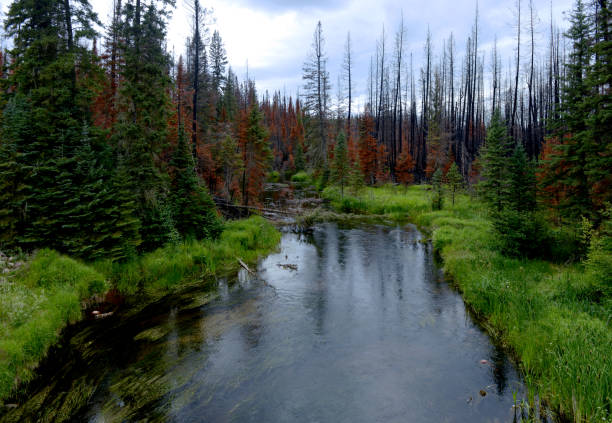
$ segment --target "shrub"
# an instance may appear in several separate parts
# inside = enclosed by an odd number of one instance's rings
[[[276,183],[280,181],[280,173],[277,171],[270,171],[268,175],[268,181],[274,183]]]

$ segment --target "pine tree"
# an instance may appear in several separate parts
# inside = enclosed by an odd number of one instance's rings
[[[227,64],[227,57],[221,36],[217,30],[215,30],[212,37],[210,45],[210,54],[212,86],[212,91],[215,96],[221,95],[222,84],[223,84],[225,77],[225,68]]]
[[[451,193],[452,203],[453,207],[455,204],[455,196],[457,191],[462,187],[463,183],[463,178],[455,162],[453,162],[449,169],[449,170],[446,176],[447,182]]]
[[[612,138],[612,92],[610,88],[612,84],[612,5],[609,0],[598,0],[596,10],[590,15],[593,20],[590,51],[595,60],[591,60],[586,70],[586,77],[585,82],[588,88],[589,94],[583,98],[585,111],[589,112],[586,117],[587,130],[585,134],[590,148],[585,166],[585,172],[590,190],[590,196],[594,209],[594,218],[596,225],[606,219],[606,203],[612,203]]]
[[[331,179],[333,183],[340,185],[341,191],[341,196],[343,199],[345,185],[347,184],[350,170],[350,166],[345,134],[341,131],[337,136],[336,143],[334,150],[334,157],[331,166]]]
[[[536,208],[536,188],[535,167],[533,162],[529,160],[522,144],[518,143],[514,149],[512,156],[509,158],[508,163],[508,207],[519,212],[533,212]]]
[[[80,231],[85,225],[83,209],[78,202],[78,194],[87,190],[87,182],[78,176],[78,155],[82,145],[82,128],[91,126],[92,119],[90,106],[96,94],[92,76],[100,71],[92,52],[85,46],[95,37],[94,24],[99,23],[87,0],[66,1],[50,0],[36,2],[15,0],[10,6],[6,22],[7,34],[13,37],[12,68],[8,82],[11,87],[8,97],[15,99],[15,109],[4,111],[10,114],[19,110],[16,128],[4,127],[2,138],[7,140],[6,148],[13,149],[9,163],[17,164],[23,173],[13,192],[12,212],[19,223],[16,235],[17,241],[26,248],[45,246],[67,251],[73,247],[78,233],[87,239],[93,234]],[[29,126],[26,133],[19,123],[25,112],[28,116]],[[7,228],[15,234],[15,224],[9,224]],[[101,139],[94,135],[93,144],[99,144]],[[27,104],[27,112],[22,104]]]
[[[432,180],[433,191],[432,208],[434,210],[441,210],[443,207],[443,171],[439,168],[433,173]]]
[[[306,165],[305,163],[305,159],[302,144],[301,142],[297,141],[295,145],[294,165],[295,167],[296,172],[298,172],[304,170]]]
[[[166,24],[168,13],[164,6],[173,2],[169,0],[145,4],[139,0],[128,0],[123,8],[121,53],[124,57],[120,68],[121,78],[118,97],[119,111],[116,123],[112,129],[112,140],[117,153],[123,157],[135,190],[139,219],[141,223],[142,250],[151,250],[167,242],[173,230],[166,195],[168,188],[168,181],[160,158],[170,136],[168,125],[172,111],[169,94],[171,90],[171,81],[167,71],[170,65],[170,59],[164,48]]]
[[[499,111],[495,111],[492,118],[490,126],[487,133],[486,144],[481,150],[480,155],[481,164],[483,169],[482,174],[483,179],[479,184],[480,193],[485,201],[494,212],[500,212],[506,206],[508,195],[508,178],[507,161],[509,153],[509,142],[507,136],[507,127],[502,123]]]
[[[220,144],[218,159],[222,170],[224,184],[223,191],[223,195],[231,201],[232,200],[239,195],[239,186],[238,177],[242,172],[244,166],[241,155],[238,148],[238,144],[234,138],[228,134]]]
[[[129,173],[123,160],[120,157],[113,179],[113,199],[115,203],[113,225],[115,230],[112,236],[112,245],[108,249],[108,255],[115,261],[125,261],[135,256],[142,241],[140,234],[141,223],[137,216],[138,209],[137,203],[129,176]]]
[[[504,254],[511,256],[535,256],[542,253],[540,246],[543,238],[543,227],[536,213],[536,199],[535,195],[536,189],[535,166],[528,158],[522,144],[517,144],[512,155],[508,160],[507,171],[507,178],[508,194],[502,210],[492,214],[493,225],[501,245],[501,249]]]
[[[591,217],[594,209],[590,195],[589,179],[587,175],[587,165],[592,147],[592,143],[588,136],[586,122],[587,116],[589,112],[585,106],[585,100],[590,94],[585,75],[590,59],[589,37],[590,38],[587,14],[582,0],[577,0],[576,5],[570,17],[571,26],[567,34],[573,44],[569,58],[569,62],[566,66],[567,80],[564,89],[563,111],[558,122],[556,131],[561,142],[557,148],[555,154],[550,155],[546,165],[551,169],[548,175],[555,175],[554,180],[544,181],[567,193],[561,199],[559,207],[563,215],[574,220],[579,220],[582,216]]]
[[[185,238],[194,238],[198,239],[215,238],[220,234],[222,228],[213,201],[203,187],[199,185],[197,176],[195,172],[193,158],[187,143],[185,131],[182,126],[179,126],[178,143],[170,163],[173,173],[170,197],[174,224],[179,234]]]
[[[365,186],[365,182],[363,174],[361,170],[361,166],[358,159],[351,163],[348,176],[347,183],[350,189],[354,193],[359,193]]]
[[[23,95],[15,95],[9,102],[4,110],[0,149],[0,244],[9,248],[17,246],[23,233],[26,222],[26,200],[28,196],[28,188],[27,183],[32,166],[27,164],[31,137],[30,128],[31,117],[29,107]]]

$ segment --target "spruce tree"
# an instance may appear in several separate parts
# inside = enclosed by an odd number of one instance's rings
[[[227,64],[227,57],[221,36],[217,30],[215,30],[212,37],[210,45],[210,57],[212,92],[215,97],[221,95],[222,84],[223,84],[225,77],[225,68]]]
[[[456,193],[461,187],[463,183],[463,178],[455,162],[453,162],[448,172],[446,177],[450,192],[451,192],[452,204],[454,207],[455,203],[455,197]]]
[[[612,92],[610,88],[612,83],[612,5],[609,0],[600,0],[591,16],[594,21],[592,25],[591,43],[590,54],[596,60],[591,60],[586,70],[586,84],[590,95],[583,98],[585,109],[588,113],[586,117],[587,130],[585,136],[588,140],[589,150],[588,159],[585,165],[585,172],[590,190],[590,196],[594,209],[594,220],[597,225],[605,220],[607,211],[606,203],[612,203],[612,147]]]
[[[172,215],[176,229],[185,238],[194,238],[198,239],[215,238],[220,234],[222,227],[216,212],[215,206],[211,198],[205,190],[198,182],[198,178],[195,172],[193,158],[187,143],[185,132],[181,124],[179,130],[177,147],[170,162],[173,173],[170,198],[172,206]]]
[[[443,171],[439,168],[433,173],[432,180],[433,191],[432,206],[432,210],[441,210],[443,207]]]
[[[533,212],[536,208],[536,189],[535,166],[533,162],[529,159],[522,144],[518,143],[515,147],[512,155],[508,161],[508,207],[521,212]]]
[[[497,109],[493,114],[490,126],[487,132],[486,143],[480,153],[480,159],[483,167],[482,174],[483,179],[479,184],[479,190],[483,199],[493,211],[499,213],[506,206],[508,195],[508,180],[507,161],[509,153],[509,141],[507,135],[507,129],[501,118],[499,111]]]
[[[590,195],[589,179],[587,173],[588,160],[593,146],[588,136],[586,121],[589,112],[585,105],[586,99],[591,95],[585,76],[590,59],[590,48],[589,44],[590,32],[587,14],[582,0],[577,0],[575,7],[570,17],[571,26],[567,33],[572,44],[569,61],[566,65],[566,81],[563,94],[563,110],[556,124],[556,132],[561,142],[556,148],[556,152],[549,157],[546,164],[552,171],[546,173],[554,176],[554,180],[546,180],[542,183],[557,187],[557,190],[566,193],[561,198],[559,207],[563,215],[573,220],[579,220],[582,216],[591,217],[594,209]]]
[[[350,166],[347,183],[350,189],[354,193],[359,193],[365,186],[365,182],[364,178],[359,161],[355,160]]]
[[[7,34],[13,37],[12,68],[8,82],[11,87],[8,105],[4,112],[5,116],[14,115],[16,126],[5,119],[2,136],[6,142],[2,148],[9,152],[9,163],[20,168],[20,175],[15,174],[9,209],[3,209],[2,217],[13,216],[9,220],[18,222],[17,231],[14,223],[5,226],[20,245],[28,249],[44,246],[70,252],[76,245],[76,238],[81,237],[89,240],[92,234],[85,230],[87,215],[78,201],[80,193],[87,190],[87,181],[80,177],[78,170],[78,156],[82,143],[82,126],[90,126],[92,120],[90,106],[94,91],[90,85],[92,75],[100,72],[86,45],[96,36],[93,27],[98,21],[87,0],[64,1],[56,0],[37,1],[15,0],[10,6],[6,21]],[[5,170],[2,183],[10,182],[9,174]],[[24,129],[22,122],[27,115],[28,128]],[[98,138],[91,141],[97,145],[102,140]]]
[[[542,253],[541,246],[543,235],[543,229],[536,212],[536,190],[535,167],[532,161],[528,159],[522,144],[518,144],[515,148],[512,155],[507,162],[507,178],[508,194],[502,210],[492,213],[493,224],[500,242],[502,253],[511,256],[535,256]]]
[[[347,184],[350,170],[350,166],[345,134],[341,131],[337,136],[336,143],[334,150],[334,157],[331,166],[331,178],[332,182],[339,185],[341,190],[341,198],[343,198],[345,185]]]
[[[296,140],[295,147],[294,163],[296,172],[298,172],[304,170],[306,165],[305,160],[303,149],[301,142],[298,140]]]
[[[30,128],[31,117],[28,105],[23,95],[17,95],[10,99],[3,113],[3,122],[0,147],[0,243],[4,247],[12,248],[17,246],[24,232],[24,227],[26,223],[26,200],[29,196],[27,183],[31,169],[27,162],[31,137]]]
[[[119,157],[117,167],[112,179],[112,190],[115,207],[113,210],[113,223],[114,231],[112,235],[112,244],[108,249],[107,255],[115,261],[125,261],[135,256],[142,241],[140,234],[141,223],[137,216],[137,204],[128,170],[123,159]]]
[[[117,153],[123,157],[131,180],[138,208],[138,217],[141,223],[142,250],[152,250],[169,241],[173,230],[170,208],[166,194],[168,190],[169,181],[160,157],[167,145],[169,136],[168,125],[172,111],[169,94],[171,85],[171,80],[167,71],[170,65],[170,58],[165,49],[166,21],[169,13],[165,6],[173,5],[173,1],[167,0],[146,4],[138,0],[128,0],[123,8],[121,31],[122,37],[121,52],[123,59],[119,68],[122,78],[118,93],[119,111],[116,122],[112,130],[112,140]]]

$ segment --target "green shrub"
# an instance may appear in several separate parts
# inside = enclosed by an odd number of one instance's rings
[[[268,182],[274,183],[278,183],[280,180],[280,173],[277,171],[272,171],[268,173]]]
[[[311,183],[311,178],[309,174],[304,171],[300,171],[296,173],[291,177],[291,181],[295,183],[307,184]]]

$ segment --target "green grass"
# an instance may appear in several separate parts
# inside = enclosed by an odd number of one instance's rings
[[[223,232],[218,240],[189,241],[175,245],[169,245],[147,254],[127,263],[112,263],[108,261],[101,261],[94,263],[94,267],[103,273],[120,292],[126,295],[141,293],[151,296],[158,296],[188,282],[201,281],[212,275],[221,276],[231,274],[239,269],[238,257],[248,264],[253,264],[262,256],[275,249],[280,240],[280,234],[274,226],[261,217],[250,217],[252,218],[227,223]]]
[[[213,275],[222,276],[231,274],[239,269],[238,257],[248,264],[253,264],[262,256],[275,249],[280,239],[280,234],[271,224],[260,217],[253,217],[245,220],[229,222],[218,240],[210,241],[190,241],[176,245],[170,245],[147,254],[127,263],[114,263],[103,261],[87,264],[69,258],[51,250],[41,250],[19,271],[9,276],[6,282],[0,282],[0,404],[35,377],[35,368],[51,346],[58,341],[62,330],[67,325],[83,318],[82,306],[84,300],[105,292],[112,286],[130,298],[138,293],[153,299],[177,289],[182,285],[195,282],[201,283]]]
[[[408,219],[429,232],[435,249],[443,259],[445,269],[460,289],[466,302],[483,318],[485,327],[506,344],[517,358],[530,388],[546,401],[547,405],[564,419],[579,422],[608,422],[612,415],[612,301],[605,287],[607,283],[581,264],[561,265],[539,260],[515,259],[501,256],[483,205],[466,195],[459,195],[453,207],[447,197],[443,210],[432,212],[430,194],[426,186],[413,186],[408,188],[387,186],[379,188],[367,188],[356,196],[346,196],[342,201],[336,188],[327,188],[323,194],[336,210],[356,213],[385,214],[397,219]]]
[[[0,287],[0,402],[9,396],[16,386],[33,379],[35,366],[46,353],[49,347],[58,340],[62,327],[81,318],[81,301],[107,289],[105,278],[91,267],[53,251],[44,249],[38,252],[25,268],[10,276]]]

